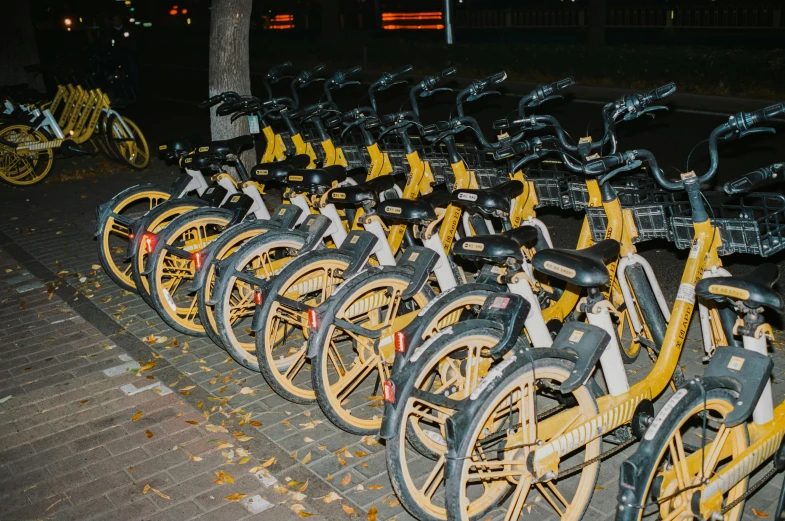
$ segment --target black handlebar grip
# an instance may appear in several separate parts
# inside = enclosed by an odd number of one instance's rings
[[[506,71],[501,71],[490,76],[483,82],[487,85],[496,85],[501,83],[506,80],[507,76]]]
[[[204,108],[211,107],[215,105],[221,101],[223,96],[222,94],[218,94],[209,98],[208,100],[200,102],[198,105],[199,108]]]
[[[448,77],[457,73],[457,68],[453,66],[443,70],[438,76],[439,80],[444,79]]]
[[[604,157],[589,162],[584,165],[584,173],[588,175],[597,176],[607,173],[611,170],[620,167],[626,163],[626,158],[624,154],[615,154],[613,155]]]
[[[659,100],[672,94],[677,91],[677,87],[675,83],[672,82],[650,91],[644,96],[647,102],[651,102]]]
[[[785,104],[780,103],[755,111],[755,115],[758,117],[758,121],[766,120],[778,117],[785,114]]]
[[[749,192],[758,185],[777,178],[785,168],[785,164],[779,163],[770,166],[758,169],[743,176],[733,181],[725,183],[724,190],[728,195],[737,195]]]

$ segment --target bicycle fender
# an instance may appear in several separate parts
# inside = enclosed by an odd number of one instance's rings
[[[175,206],[183,204],[196,206],[196,209],[208,206],[204,201],[197,199],[176,199],[164,202],[147,212],[141,217],[132,223],[131,228],[134,237],[129,242],[125,261],[132,259],[137,253],[150,224],[161,214]]]
[[[427,326],[433,316],[438,316],[443,309],[451,306],[453,302],[473,292],[485,292],[489,295],[502,292],[506,289],[499,285],[483,284],[475,283],[454,287],[438,295],[433,299],[420,311],[415,319],[399,331],[398,336],[402,336],[402,340],[406,345],[403,352],[397,350],[392,370],[393,374],[405,367],[414,352],[423,341]]]
[[[530,303],[518,295],[507,292],[486,300],[478,315],[478,319],[495,322],[503,332],[503,336],[497,345],[490,349],[490,356],[494,361],[498,361],[518,342],[524,327],[525,320],[529,313]]]
[[[173,190],[169,187],[164,186],[151,183],[142,183],[144,184],[135,185],[120,192],[107,202],[100,205],[96,208],[96,229],[93,237],[98,237],[103,231],[108,217],[112,215],[114,207],[121,201],[127,197],[130,192],[141,189],[152,189],[164,191],[174,194]]]
[[[385,406],[380,435],[383,439],[389,439],[395,436],[397,427],[402,420],[402,416],[406,407],[406,403],[413,394],[423,392],[414,390],[415,382],[423,367],[429,364],[430,360],[431,347],[438,342],[445,338],[449,339],[455,336],[481,328],[489,328],[500,329],[498,323],[487,320],[474,319],[446,327],[423,342],[415,351],[410,358],[410,362],[398,370],[393,372],[390,379],[393,383],[395,399],[393,403],[385,401]],[[434,403],[449,402],[444,404],[450,408],[456,408],[461,401],[453,400],[429,392],[429,401]]]
[[[225,214],[230,221],[235,213],[225,209],[210,207],[205,207],[203,208],[197,208],[179,216],[172,220],[157,236],[153,250],[150,254],[150,259],[157,259],[164,249],[181,257],[192,259],[193,253],[168,245],[167,241],[171,231],[177,228],[182,224],[206,214],[217,212]],[[151,274],[156,263],[148,261],[143,274],[147,275]]]
[[[281,204],[274,210],[268,223],[271,228],[275,228],[283,230],[293,230],[297,221],[302,213],[302,209],[293,204]]]
[[[411,272],[409,285],[401,295],[404,300],[413,298],[424,286],[427,282],[432,271],[439,259],[438,255],[435,251],[428,248],[417,246],[412,246],[407,249],[405,253],[397,264],[399,268],[405,269]]]
[[[726,347],[716,351],[705,371],[702,380],[711,382],[714,386],[729,389],[738,393],[738,398],[734,405],[734,410],[725,417],[724,421],[725,427],[734,427],[746,421],[751,415],[766,385],[770,381],[770,377],[774,364],[768,356],[738,347]]]
[[[350,278],[364,270],[371,255],[378,241],[377,237],[369,232],[358,230],[352,230],[346,237],[338,250],[351,259],[349,265],[343,272],[344,281]]]
[[[323,244],[323,240],[326,235],[328,230],[332,224],[329,218],[323,215],[310,215],[297,231],[306,235],[306,241],[300,252],[306,252],[315,250]]]
[[[264,329],[265,321],[264,319],[270,311],[273,302],[279,301],[278,296],[278,292],[280,288],[276,287],[276,280],[279,276],[286,280],[286,270],[290,268],[293,264],[289,263],[274,277],[272,277],[260,286],[262,293],[262,303],[256,306],[251,324],[251,330],[255,332],[258,339],[265,334]],[[312,262],[309,258],[325,253],[325,250],[313,250],[297,256],[295,266]],[[327,250],[332,252],[339,253],[335,250]],[[271,299],[270,295],[275,295]]]
[[[213,306],[217,304],[216,296],[223,294],[229,279],[233,276],[255,286],[262,286],[268,282],[264,279],[260,279],[242,271],[242,266],[237,266],[237,259],[245,257],[248,251],[252,251],[268,241],[274,240],[284,234],[294,236],[301,237],[305,241],[306,237],[302,234],[296,231],[267,230],[267,231],[246,241],[235,253],[223,259],[213,261],[215,268],[215,285],[212,294],[212,298],[205,303],[208,305]]]
[[[393,272],[397,272],[405,275],[406,272],[395,267],[372,267],[365,271],[353,274],[337,287],[331,296],[317,307],[313,309],[317,326],[316,328],[310,328],[306,357],[312,358],[319,354],[319,346],[326,342],[330,328],[336,321],[335,315],[338,308],[342,303],[344,297],[358,285],[364,284],[372,278]],[[372,333],[361,326],[356,326],[358,334],[372,338],[377,334]],[[342,323],[342,326],[348,326],[348,323]],[[382,336],[379,330],[378,337]]]
[[[218,238],[200,251],[201,255],[201,267],[196,269],[194,280],[191,286],[191,291],[195,292],[202,288],[211,266],[216,260],[217,253],[226,245],[234,240],[236,236],[251,231],[256,231],[260,234],[264,233],[271,229],[272,221],[246,221],[230,227],[220,234]]]
[[[573,370],[570,376],[560,384],[561,393],[567,394],[586,384],[590,378],[610,340],[608,333],[601,328],[587,323],[573,321],[565,324],[555,339],[551,348],[551,354],[558,359],[568,355],[567,359],[574,362]]]

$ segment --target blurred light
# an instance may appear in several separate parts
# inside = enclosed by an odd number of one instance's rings
[[[173,9],[169,11],[169,14],[172,15],[177,15],[178,11],[175,9]]]
[[[64,24],[67,26],[71,26],[72,24],[72,20],[69,18],[65,18],[64,20]]]
[[[71,32],[69,31],[71,31],[71,27],[67,27],[67,31]]]
[[[127,38],[128,37],[130,36],[130,33],[126,31],[126,32],[123,33],[123,36]]]
[[[183,13],[184,15],[188,13],[188,9],[185,9],[185,8],[180,11],[182,15]]]
[[[129,22],[134,23],[136,21],[135,18],[131,18],[130,17]]]
[[[382,14],[383,29],[388,30],[439,30],[444,29],[444,25],[440,23],[427,23],[423,24],[417,23],[422,21],[433,22],[440,22],[442,19],[442,13],[437,11],[431,12],[387,12]]]
[[[279,14],[272,17],[269,22],[268,27],[269,29],[278,30],[282,30],[291,29],[295,28],[294,19],[294,14]]]
[[[125,0],[125,5],[130,5],[132,4],[131,0]]]
[[[152,23],[148,22],[145,22],[143,25],[143,27],[147,28],[152,26]]]
[[[190,25],[191,23],[191,18],[187,18],[187,24]]]
[[[134,6],[133,8],[132,6],[129,10],[130,12],[134,12],[135,10]]]
[[[80,23],[84,21],[83,20],[80,16],[79,21]]]
[[[141,23],[140,21],[136,21],[135,24],[136,25],[140,25]]]

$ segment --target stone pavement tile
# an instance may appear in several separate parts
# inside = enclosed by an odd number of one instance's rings
[[[18,506],[4,503],[2,513],[4,521],[28,521],[35,519],[58,516],[62,511],[70,509],[72,506],[68,497],[64,494],[60,494],[35,503],[26,502],[22,505]]]
[[[204,513],[197,504],[192,501],[188,501],[170,507],[162,511],[157,512],[149,517],[149,521],[179,521],[193,519]]]

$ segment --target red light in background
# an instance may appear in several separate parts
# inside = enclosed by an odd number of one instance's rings
[[[388,30],[439,30],[444,29],[444,25],[440,23],[434,23],[442,20],[442,13],[437,11],[432,12],[411,12],[407,13],[389,12],[382,14],[383,29]],[[431,22],[433,23],[416,23],[421,21]]]
[[[169,11],[169,14],[174,16],[175,14],[176,16],[178,12],[177,9],[173,9]]]
[[[186,14],[188,13],[188,9],[182,9],[181,12],[181,14]]]

